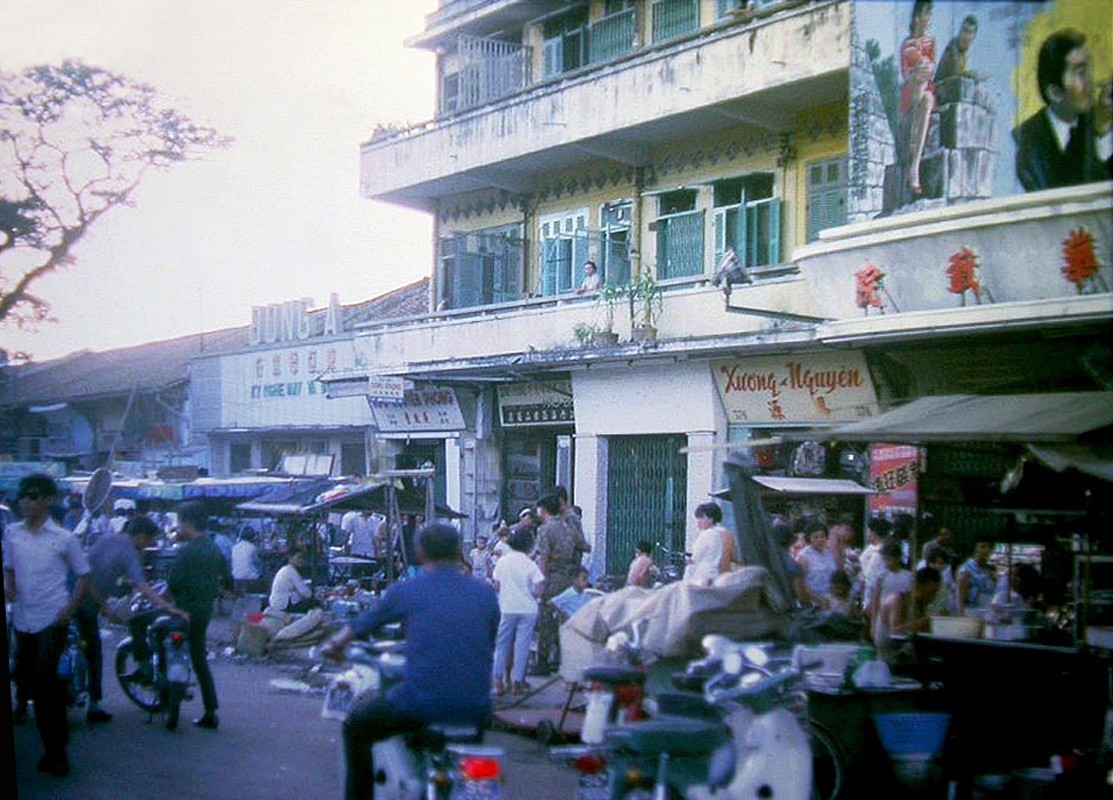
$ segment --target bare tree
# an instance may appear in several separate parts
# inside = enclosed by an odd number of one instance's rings
[[[49,319],[50,304],[36,293],[33,286],[42,277],[74,262],[74,247],[103,215],[117,206],[132,205],[132,195],[149,169],[162,169],[232,142],[213,129],[196,124],[183,114],[162,104],[155,89],[126,77],[70,59],[60,66],[38,66],[17,74],[0,73],[0,325],[32,326]]]

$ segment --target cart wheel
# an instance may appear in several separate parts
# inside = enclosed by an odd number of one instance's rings
[[[536,733],[536,737],[541,744],[545,745],[549,745],[553,744],[558,740],[559,736],[553,723],[549,720],[542,720],[537,724]]]

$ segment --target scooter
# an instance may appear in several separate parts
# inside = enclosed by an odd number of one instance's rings
[[[180,617],[156,612],[141,595],[132,602],[132,614],[152,619],[144,633],[149,656],[144,660],[137,660],[134,640],[130,635],[121,640],[116,647],[115,670],[119,685],[130,701],[150,715],[164,713],[166,729],[173,730],[178,726],[181,702],[190,697],[189,689],[192,673],[188,639],[189,622]]]
[[[376,796],[388,800],[501,800],[501,764],[504,752],[501,748],[482,745],[483,729],[473,725],[434,723],[415,732],[389,738],[374,744],[372,751],[375,768]],[[404,643],[392,640],[365,644],[356,642],[347,645],[344,658],[351,663],[346,671],[333,678],[325,695],[322,717],[343,721],[358,699],[384,693],[402,680],[405,664]]]
[[[610,716],[599,743],[551,749],[550,754],[556,760],[571,762],[580,774],[575,800],[666,800],[679,797],[698,799],[735,800],[763,798],[806,800],[812,796],[812,758],[807,735],[790,707],[801,674],[790,666],[775,671],[756,667],[762,658],[758,650],[752,651],[753,662],[745,658],[743,645],[725,646],[722,637],[707,637],[718,651],[691,666],[678,680],[682,685],[703,687],[701,692],[662,693],[652,700],[659,713],[648,721],[625,721],[622,714]],[[589,680],[608,676],[593,667],[584,673]],[[610,668],[615,684],[633,677]],[[594,735],[585,716],[585,731],[589,740]],[[589,694],[588,716],[594,698]]]

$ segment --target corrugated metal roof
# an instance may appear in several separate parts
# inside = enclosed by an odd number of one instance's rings
[[[90,400],[126,394],[134,387],[141,391],[159,390],[187,381],[190,361],[196,357],[237,351],[249,347],[249,326],[243,326],[101,352],[81,351],[55,360],[12,367],[8,374],[7,386],[0,388],[0,406],[38,405],[66,401]],[[343,307],[344,326],[372,319],[390,319],[428,313],[428,279],[426,278],[371,299]]]

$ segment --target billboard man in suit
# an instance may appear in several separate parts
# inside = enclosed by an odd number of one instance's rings
[[[1013,130],[1017,145],[1016,164],[1017,177],[1026,192],[1104,180],[1109,178],[1109,161],[1113,148],[1113,133],[1106,131],[1100,137],[1096,134],[1093,116],[1094,90],[1085,36],[1075,29],[1064,29],[1051,34],[1040,48],[1037,64],[1037,78],[1040,92],[1046,106]]]

